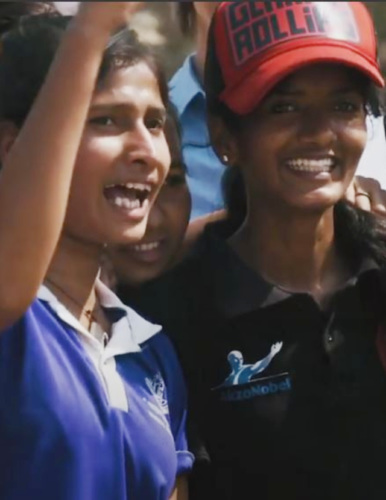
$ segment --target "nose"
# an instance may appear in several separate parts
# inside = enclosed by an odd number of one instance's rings
[[[303,143],[327,148],[332,145],[336,138],[336,128],[333,119],[329,113],[324,110],[309,110],[309,109],[300,115],[299,119],[298,132],[299,140]]]
[[[151,170],[158,167],[156,142],[155,142],[156,138],[146,126],[142,123],[137,123],[132,129],[126,132],[125,145],[125,156],[130,165],[137,165],[140,167],[146,167]]]

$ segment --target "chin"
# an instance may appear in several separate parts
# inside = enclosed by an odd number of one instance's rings
[[[290,201],[292,206],[306,211],[319,212],[323,212],[329,210],[345,197],[342,191],[337,192],[335,191],[326,191],[324,192],[322,191],[311,193],[307,195],[299,196]]]
[[[107,235],[105,240],[108,245],[120,245],[118,246],[125,245],[135,244],[141,241],[145,235],[147,226],[147,219],[138,224],[129,228],[123,231],[116,232],[112,235],[111,233]]]

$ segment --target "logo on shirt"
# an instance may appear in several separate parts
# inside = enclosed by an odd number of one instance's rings
[[[269,377],[261,378],[255,378],[266,370],[271,363],[274,357],[281,351],[283,344],[281,341],[272,345],[270,351],[267,356],[253,364],[245,364],[243,356],[240,351],[231,351],[227,357],[231,372],[222,384],[214,389],[221,389],[221,400],[226,401],[232,401],[252,399],[258,396],[263,396],[291,390],[291,383],[289,375],[286,373]]]
[[[270,364],[273,359],[280,351],[283,344],[281,341],[272,345],[269,354],[264,358],[253,364],[244,364],[244,359],[242,353],[239,351],[233,351],[229,353],[227,358],[231,369],[231,372],[222,385],[222,387],[228,386],[243,385],[249,383],[251,379],[265,370]]]
[[[152,394],[152,398],[148,399],[144,398],[148,404],[149,410],[149,415],[164,427],[170,431],[170,426],[166,416],[169,415],[169,409],[168,405],[166,385],[160,373],[158,373],[151,378],[147,377],[145,380],[147,386]]]

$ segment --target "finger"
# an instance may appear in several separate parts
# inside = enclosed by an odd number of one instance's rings
[[[355,204],[357,207],[367,211],[373,211],[373,205],[379,205],[380,199],[381,186],[377,180],[360,176],[356,176],[354,185],[355,191]]]
[[[380,215],[386,216],[386,191],[381,189],[379,191],[377,190],[372,193],[371,198],[371,211]]]
[[[370,195],[366,193],[362,192],[357,192],[355,195],[355,203],[354,203],[356,207],[365,211],[371,212],[372,208],[370,197]]]
[[[127,5],[126,10],[129,14],[133,14],[142,9],[143,9],[146,3],[147,2],[142,1],[140,2],[126,2]]]

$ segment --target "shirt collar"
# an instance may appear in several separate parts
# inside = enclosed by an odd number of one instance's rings
[[[139,352],[142,344],[161,331],[161,327],[148,322],[131,309],[123,304],[115,294],[99,280],[97,280],[96,287],[96,292],[102,306],[113,320],[111,337],[106,349],[106,357],[120,355],[135,352]],[[48,304],[61,320],[92,342],[97,342],[94,338],[81,324],[78,320],[57,298],[44,284],[38,291],[38,299]]]
[[[212,282],[214,298],[217,307],[225,317],[231,318],[273,305],[299,295],[280,288],[264,280],[261,276],[246,265],[231,248],[226,241],[224,230],[226,223],[220,223],[209,226],[204,237],[205,239],[204,253],[207,257],[206,262],[207,269],[211,271],[208,276],[212,276]],[[360,264],[356,273],[342,286],[341,290],[355,286],[361,276],[369,272],[381,273],[379,267],[371,258],[364,258]]]
[[[217,305],[226,317],[235,317],[267,306],[286,299],[290,297],[289,293],[277,288],[264,280],[260,275],[250,269],[224,241],[224,244],[209,256],[214,267],[215,290],[215,298]]]
[[[196,71],[194,64],[194,58],[195,54],[192,54],[186,58],[181,68],[176,73],[171,80],[169,84],[171,99],[178,111],[179,115],[182,115],[187,107],[197,95],[201,95],[205,100],[205,93]]]

